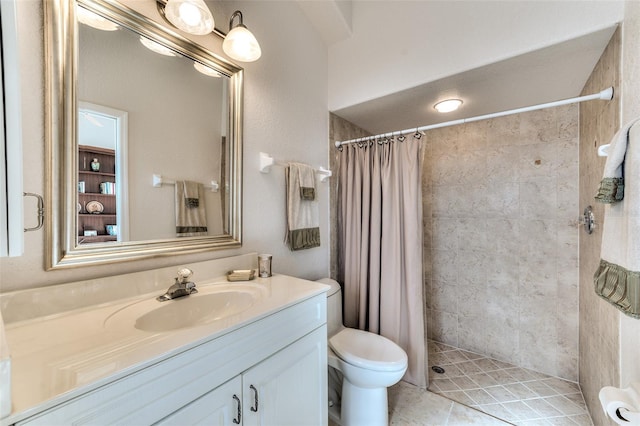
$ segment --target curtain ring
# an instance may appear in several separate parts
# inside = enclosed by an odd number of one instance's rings
[[[384,142],[383,141],[381,138],[376,138],[376,140],[378,144],[379,145],[383,145]]]
[[[339,145],[337,148],[339,152],[343,152],[344,148],[344,146],[343,145]]]
[[[420,138],[421,140],[422,135],[421,131],[420,133],[417,127],[416,129],[416,133],[413,136],[414,138],[419,140]]]
[[[403,142],[407,139],[406,138],[403,134],[400,134],[397,138],[398,141],[402,143]]]

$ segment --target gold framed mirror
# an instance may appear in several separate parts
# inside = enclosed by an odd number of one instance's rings
[[[243,70],[214,54],[210,48],[194,42],[164,24],[153,0],[149,0],[152,10],[143,14],[122,2],[111,0],[46,0],[45,4],[46,64],[46,209],[47,269],[74,267],[237,247],[241,246],[242,154],[242,116]],[[103,127],[102,121],[113,127],[116,138],[113,146],[103,145],[89,129],[93,126]],[[88,13],[107,20],[112,25],[109,31],[90,27],[80,15]],[[183,211],[183,204],[203,210],[195,220]],[[148,44],[159,45],[170,52],[168,57],[148,49]],[[220,45],[222,37],[215,32],[208,36]]]

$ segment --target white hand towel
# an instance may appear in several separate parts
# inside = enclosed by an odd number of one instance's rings
[[[206,236],[208,232],[206,220],[206,213],[204,199],[204,189],[202,184],[196,182],[186,181],[177,181],[175,185],[176,233],[178,237],[195,236]]]
[[[184,202],[187,207],[199,207],[199,190],[201,185],[199,183],[190,181],[182,181],[181,184],[183,185],[184,193]],[[177,182],[176,185],[177,185],[181,182]]]
[[[621,201],[624,196],[624,170],[625,158],[628,146],[629,134],[630,129],[640,118],[628,122],[614,136],[610,142],[602,180],[597,193],[595,197],[596,201],[603,203],[615,203]]]
[[[291,251],[320,247],[319,217],[318,204],[318,200],[306,200],[301,198],[300,185],[300,176],[298,164],[290,163],[285,169],[287,212],[287,228],[285,240]]]
[[[615,163],[622,157],[625,178],[624,199],[614,204],[606,205],[605,210],[601,251],[601,260],[599,268],[594,275],[594,281],[596,293],[627,315],[636,318],[640,318],[640,157],[640,122],[636,122],[625,131],[626,125],[621,132],[628,137],[621,138],[618,133],[612,142],[626,148],[625,152],[620,155],[620,148],[612,145],[608,154],[616,156]]]

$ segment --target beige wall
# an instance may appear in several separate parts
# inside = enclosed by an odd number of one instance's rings
[[[573,105],[526,113],[427,132],[427,149],[424,168],[425,260],[429,337],[437,340],[525,367],[571,380],[577,380],[577,343],[578,312],[577,275],[578,231],[574,224],[577,217],[578,151],[578,107]]]
[[[625,123],[640,116],[640,2],[636,0],[626,0],[625,5],[625,18],[623,26],[622,57],[622,122]],[[640,320],[634,319],[624,315],[620,315],[620,334],[621,354],[620,387],[627,387],[631,381],[640,382]]]
[[[613,424],[601,410],[598,395],[600,387],[617,384],[619,380],[618,359],[619,355],[618,322],[618,311],[596,295],[593,289],[593,274],[599,266],[602,226],[597,226],[591,235],[580,232],[580,384],[595,425]],[[593,198],[601,179],[606,157],[597,157],[597,146],[608,143],[619,127],[620,83],[619,63],[620,59],[620,30],[617,30],[593,71],[583,90],[583,95],[610,86],[614,87],[614,99],[609,102],[591,102],[583,103],[580,108],[580,209],[591,205],[597,222],[602,223],[605,208]]]
[[[257,62],[240,65],[245,69],[243,172],[243,248],[158,258],[140,261],[46,272],[44,268],[44,231],[25,233],[25,255],[18,257],[0,259],[0,291],[29,288],[175,265],[179,265],[251,252],[273,253],[273,271],[316,280],[328,275],[328,188],[328,184],[318,184],[322,247],[291,253],[282,242],[285,231],[284,170],[275,166],[269,175],[258,171],[259,151],[269,152],[278,160],[293,160],[326,166],[328,161],[327,145],[329,121],[327,109],[327,49],[319,35],[309,26],[303,13],[294,2],[210,2],[231,9],[242,8],[245,23],[257,37],[264,55]],[[38,0],[17,1],[21,62],[24,169],[24,191],[43,194],[45,185],[44,166],[44,47],[42,2]],[[25,226],[34,226],[35,207],[29,199],[25,204]],[[229,12],[215,16],[221,28],[227,29]],[[138,6],[148,5],[156,15],[154,2],[135,2]],[[223,55],[218,43],[212,47],[215,53]]]
[[[631,381],[640,381],[640,322],[624,315],[596,296],[593,290],[592,275],[597,267],[600,257],[601,229],[596,228],[594,235],[580,237],[580,382],[586,401],[596,425],[615,424],[603,415],[598,398],[599,389],[604,386],[627,387]],[[625,18],[621,28],[615,35],[594,70],[584,89],[585,94],[595,87],[615,86],[616,94],[614,100],[607,104],[585,104],[581,110],[581,186],[580,193],[581,205],[593,204],[597,220],[603,221],[604,207],[593,202],[593,194],[601,178],[606,159],[597,157],[595,152],[597,145],[606,144],[621,125],[640,116],[640,26],[640,2],[628,0],[625,4]]]

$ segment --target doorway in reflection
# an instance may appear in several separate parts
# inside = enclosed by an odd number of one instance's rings
[[[86,102],[80,102],[78,118],[78,189],[77,212],[77,244],[86,244],[119,241],[128,241],[128,222],[126,212],[128,203],[126,155],[127,151],[127,113],[107,107]]]

